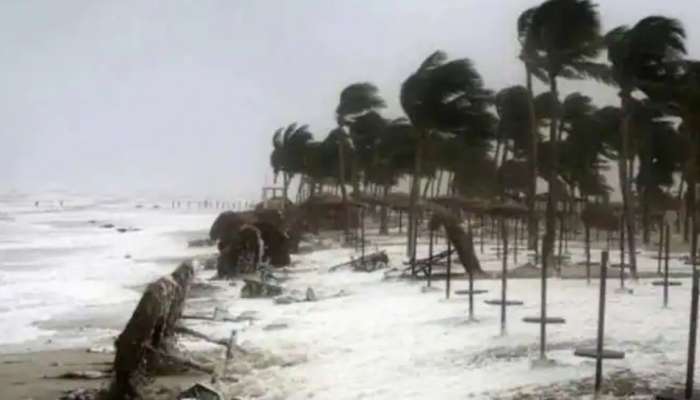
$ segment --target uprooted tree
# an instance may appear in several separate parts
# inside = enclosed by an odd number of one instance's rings
[[[108,398],[112,400],[135,399],[141,398],[140,389],[148,376],[165,367],[172,359],[165,359],[162,355],[174,353],[175,326],[182,314],[194,273],[193,267],[188,263],[183,263],[170,275],[162,277],[148,285],[126,326],[115,342],[116,353],[114,361],[114,377],[109,390]]]

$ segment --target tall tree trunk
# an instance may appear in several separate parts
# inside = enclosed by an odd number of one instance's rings
[[[630,255],[629,259],[630,263],[630,271],[633,277],[637,280],[636,245],[634,226],[634,216],[632,206],[632,200],[630,187],[631,183],[629,178],[630,174],[627,167],[627,162],[630,158],[629,149],[630,119],[629,110],[630,92],[621,91],[622,105],[622,118],[620,130],[622,146],[619,167],[620,183],[622,191],[623,209],[624,220],[627,232],[628,248]]]
[[[383,200],[380,207],[380,226],[379,233],[384,235],[388,234],[388,210],[386,204],[386,200],[387,200],[390,188],[390,185],[386,184],[383,189]]]
[[[548,187],[545,222],[545,232],[542,245],[541,296],[541,302],[540,317],[542,322],[540,325],[540,359],[546,359],[546,324],[547,312],[546,308],[547,300],[547,271],[552,259],[552,255],[556,232],[556,206],[554,188],[554,182],[557,178],[558,162],[557,128],[559,127],[559,116],[557,111],[551,118],[549,138],[551,142],[550,147],[550,167],[547,173],[548,179]],[[550,92],[554,99],[555,103],[558,103],[558,96],[556,76],[550,74]]]
[[[283,196],[282,213],[286,213],[286,205],[288,197],[288,189],[291,182],[291,178],[290,174],[285,172],[284,174],[283,172]]]
[[[437,183],[436,188],[436,192],[435,197],[440,196],[440,195],[442,184],[444,170],[442,169],[440,169],[438,173]]]
[[[422,194],[423,199],[427,199],[427,198],[429,191],[430,188],[434,180],[434,177],[428,177],[425,183],[423,190],[423,196]]]
[[[538,233],[538,226],[536,212],[536,196],[537,174],[537,154],[539,138],[534,106],[532,84],[532,75],[529,67],[525,63],[528,95],[528,108],[530,123],[528,161],[529,177],[527,198],[528,216],[527,228],[528,230],[528,249],[537,249]]]
[[[417,227],[417,223],[418,199],[420,187],[420,177],[422,164],[423,142],[426,140],[427,132],[421,132],[416,143],[416,148],[414,170],[409,201],[409,214],[408,237],[407,255],[412,261],[415,257],[416,251]]]
[[[339,180],[342,198],[343,206],[345,212],[344,231],[345,238],[348,239],[350,232],[349,227],[351,216],[347,195],[347,192],[345,184],[345,152],[344,137],[338,137],[338,146]]]

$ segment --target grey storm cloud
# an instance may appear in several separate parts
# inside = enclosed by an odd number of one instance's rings
[[[217,0],[114,0],[110,1],[76,0],[5,0],[0,6],[0,190],[37,191],[56,189],[87,192],[257,196],[261,184],[272,179],[268,160],[273,130],[294,120],[309,124],[316,137],[324,137],[333,126],[335,108],[341,88],[356,81],[374,82],[388,102],[387,116],[402,115],[398,102],[399,85],[431,51],[442,48],[453,57],[471,57],[489,87],[496,89],[524,81],[523,67],[517,60],[516,19],[521,11],[540,2],[525,0],[378,0],[374,1],[332,0]],[[690,56],[698,56],[700,8],[695,0],[601,0],[600,9],[604,30],[623,24],[632,24],[646,15],[661,14],[682,19],[687,29]],[[579,90],[593,96],[599,104],[617,103],[615,90],[595,83],[563,83],[562,92]]]

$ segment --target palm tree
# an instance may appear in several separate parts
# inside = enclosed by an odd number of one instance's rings
[[[628,170],[630,130],[630,109],[632,101],[632,91],[637,88],[640,80],[658,80],[663,70],[662,63],[670,53],[685,54],[685,47],[683,41],[685,34],[683,29],[679,22],[669,18],[655,16],[642,19],[632,28],[621,26],[614,29],[606,35],[605,40],[608,51],[608,58],[612,65],[613,78],[620,88],[619,95],[621,100],[622,120],[620,134],[622,138],[621,145],[622,156],[620,157],[619,170],[623,201],[623,211],[629,244],[631,268],[632,273],[636,276],[636,266],[635,243],[633,214],[630,206],[631,198],[631,184]]]
[[[605,72],[603,67],[593,62],[600,49],[600,23],[596,8],[590,0],[547,0],[530,13],[527,40],[532,49],[532,58],[528,58],[528,62],[545,70],[554,102],[559,104],[557,81],[558,77],[574,78],[595,77],[603,77]],[[550,159],[551,169],[547,175],[549,187],[547,198],[545,233],[542,246],[542,292],[540,338],[540,358],[545,359],[546,334],[546,271],[553,251],[555,235],[555,207],[553,186],[558,170],[558,153],[557,144],[559,124],[559,113],[555,112],[551,119],[549,139],[551,146]]]
[[[313,139],[313,135],[308,129],[308,125],[297,126],[297,123],[292,123],[285,128],[283,127],[276,130],[273,136],[273,150],[270,157],[270,160],[276,180],[279,173],[282,172],[283,176],[283,211],[286,206],[289,185],[295,174],[303,172],[304,166],[304,150],[307,144]]]
[[[526,76],[526,87],[528,99],[527,105],[529,116],[529,124],[525,125],[529,128],[528,155],[529,177],[529,185],[527,198],[528,214],[528,248],[536,250],[538,239],[538,226],[536,212],[537,162],[538,157],[537,152],[537,148],[540,138],[535,116],[534,100],[534,94],[532,86],[533,76],[537,76],[542,82],[547,82],[546,74],[541,67],[535,61],[538,57],[534,44],[534,40],[530,39],[532,34],[530,28],[533,15],[537,8],[533,7],[523,12],[518,19],[517,26],[518,37],[521,47],[520,58],[524,65]]]
[[[350,210],[348,203],[347,192],[345,184],[346,166],[346,152],[352,148],[352,142],[345,129],[349,126],[356,117],[363,115],[371,111],[385,107],[385,101],[379,96],[377,87],[369,82],[351,84],[341,92],[339,103],[336,109],[336,118],[338,125],[334,135],[337,139],[338,159],[338,168],[339,180],[344,207],[348,214],[348,222]],[[359,182],[359,178],[357,174],[357,163],[353,155],[353,167],[352,171],[353,188],[356,196],[358,194]],[[345,235],[348,236],[349,232],[349,228],[346,223],[345,230]]]
[[[416,210],[422,165],[426,143],[430,137],[439,132],[451,132],[470,135],[482,133],[489,130],[488,125],[493,124],[493,117],[487,110],[492,98],[490,91],[485,89],[481,77],[469,59],[460,59],[447,62],[447,55],[441,51],[436,51],[425,60],[416,71],[402,85],[400,98],[402,107],[417,131],[415,160],[410,197],[410,208],[408,254],[411,259],[415,258],[415,243],[417,231],[416,222]]]

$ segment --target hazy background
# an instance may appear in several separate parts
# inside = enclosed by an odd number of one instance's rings
[[[318,139],[333,127],[335,108],[341,88],[356,81],[371,81],[379,87],[389,106],[384,115],[395,118],[403,113],[398,105],[399,84],[435,49],[445,49],[452,57],[471,57],[491,89],[524,82],[523,66],[517,59],[518,47],[515,31],[517,15],[541,0],[404,0],[348,1],[328,0],[247,1],[167,0],[59,1],[3,0],[0,4],[0,192],[60,190],[98,193],[237,196],[258,197],[261,184],[272,177],[268,160],[273,130],[292,121],[307,122]],[[700,8],[697,0],[601,0],[600,7],[605,32],[620,24],[631,24],[654,12],[682,19],[688,32],[690,56],[700,55]],[[599,104],[617,103],[615,90],[595,84],[562,84],[563,95],[575,88],[593,96]]]

